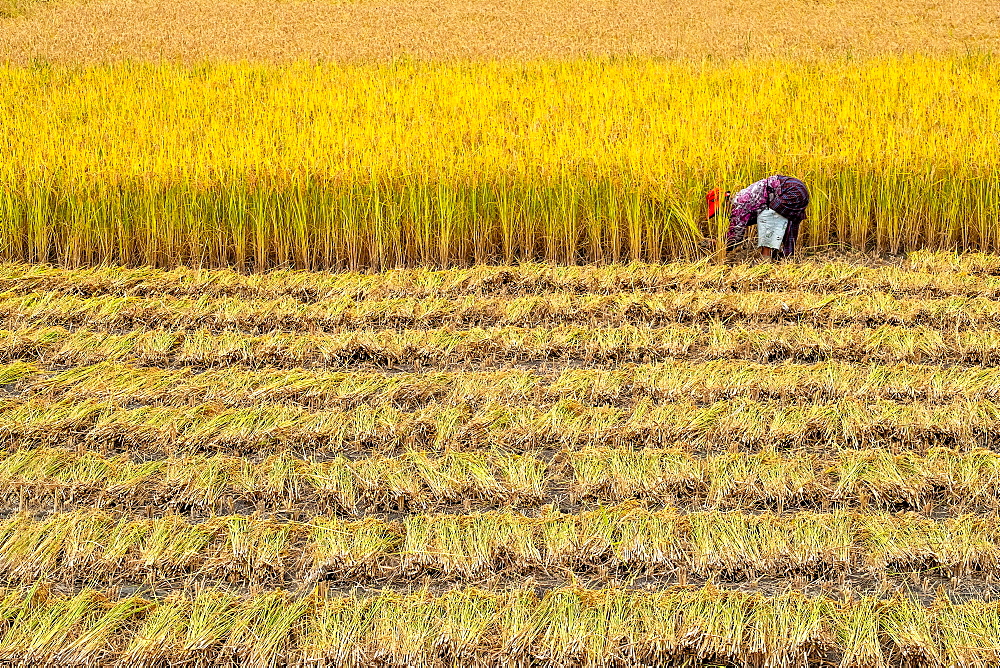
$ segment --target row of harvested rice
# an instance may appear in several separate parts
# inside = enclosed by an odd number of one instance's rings
[[[683,514],[671,509],[651,511],[633,503],[568,514],[548,508],[530,517],[512,510],[462,514],[412,514],[393,521],[371,517],[349,520],[318,516],[306,522],[241,516],[215,516],[194,522],[172,513],[153,519],[91,510],[51,514],[38,519],[23,513],[0,520],[0,580],[9,584],[40,579],[55,583],[98,582],[109,588],[143,580],[152,583],[174,579],[229,582],[239,586],[261,584],[303,586],[321,579],[342,582],[410,582],[414,576],[429,575],[451,579],[483,578],[514,573],[564,576],[568,573],[612,572],[623,578],[658,575],[739,580],[787,576],[826,577],[863,576],[878,582],[892,575],[937,576],[1000,576],[1000,520],[994,515],[961,515],[937,520],[914,514],[859,513],[850,511],[787,514],[704,511]]]
[[[887,325],[951,328],[962,326],[997,326],[1000,322],[1000,308],[996,300],[983,297],[896,297],[887,293],[844,293],[770,292],[705,290],[692,292],[679,291],[663,293],[623,292],[605,295],[569,294],[487,297],[478,296],[355,300],[346,296],[307,304],[289,297],[264,300],[235,297],[110,296],[82,297],[49,292],[0,293],[0,326],[12,329],[49,326],[84,327],[114,331],[142,328],[195,329],[265,333],[270,331],[338,333],[345,330],[372,329],[395,329],[593,326],[598,327],[660,327],[681,323],[695,324],[714,321],[753,324],[799,323],[820,326],[861,326],[869,328]]]
[[[498,448],[517,452],[549,447],[570,448],[603,445],[622,447],[683,447],[695,449],[756,451],[785,447],[860,448],[876,445],[916,450],[939,446],[967,448],[993,447],[1000,436],[1000,404],[987,400],[961,400],[938,404],[846,399],[833,402],[801,405],[743,399],[726,400],[705,405],[683,401],[659,403],[645,399],[627,407],[591,406],[563,399],[548,407],[487,404],[476,407],[432,403],[412,412],[388,406],[361,405],[350,409],[309,410],[284,404],[264,404],[250,408],[229,408],[217,405],[124,407],[118,404],[95,401],[49,400],[42,397],[0,402],[0,446],[8,448],[74,444],[104,451],[143,450],[171,454],[207,451],[265,454],[289,450],[310,454],[381,452],[428,448],[432,450]]]
[[[540,294],[555,292],[606,294],[635,291],[704,290],[839,292],[884,292],[899,296],[959,297],[1000,297],[1000,261],[992,254],[917,251],[892,263],[868,264],[869,258],[844,259],[834,256],[776,264],[725,264],[710,262],[570,266],[528,263],[506,266],[476,266],[447,269],[415,268],[379,272],[311,272],[284,270],[248,274],[229,269],[206,270],[181,267],[167,270],[150,267],[104,266],[70,269],[41,264],[0,263],[0,292],[24,293],[46,291],[89,297],[103,295],[152,297],[156,296],[237,297],[248,299],[270,299],[289,297],[305,302],[346,297],[354,300]]]
[[[377,593],[359,598],[269,591],[245,597],[216,590],[180,591],[154,601],[135,596],[113,600],[88,588],[72,596],[53,595],[42,588],[7,590],[0,599],[0,661],[28,665],[74,664],[107,665],[217,665],[231,662],[242,666],[491,665],[529,666],[539,662],[566,666],[679,665],[700,661],[754,668],[793,668],[833,661],[846,668],[881,668],[890,666],[987,668],[1000,661],[1000,603],[977,600],[956,604],[943,597],[924,605],[901,597],[842,600],[788,593],[772,596],[708,588],[672,588],[656,593],[621,590],[553,589],[540,596],[531,591],[494,592],[462,588],[441,595]]]
[[[448,366],[529,364],[579,362],[594,364],[648,363],[676,359],[739,359],[765,363],[783,360],[812,361],[832,359],[871,363],[960,363],[995,367],[1000,360],[1000,328],[942,330],[926,327],[830,328],[807,325],[782,325],[762,327],[730,326],[712,321],[704,326],[677,325],[661,328],[627,326],[607,328],[576,327],[350,331],[333,334],[313,334],[278,332],[256,335],[231,331],[144,329],[115,333],[87,328],[71,329],[59,327],[0,329],[0,362],[30,360],[49,365],[81,366],[110,361],[165,367],[192,366],[198,368],[236,365],[252,367],[418,368]]]
[[[807,364],[790,362],[771,364],[730,360],[674,361],[609,368],[565,368],[548,372],[535,369],[449,370],[386,373],[381,371],[226,367],[205,369],[145,367],[108,361],[64,370],[22,360],[0,365],[0,382],[14,396],[77,401],[93,400],[126,406],[153,405],[191,406],[208,403],[233,408],[270,404],[289,404],[311,409],[335,408],[347,410],[363,406],[388,406],[402,410],[417,410],[430,404],[475,407],[492,404],[551,406],[561,400],[573,400],[589,405],[634,405],[645,400],[707,403],[742,398],[763,401],[827,402],[845,399],[866,400],[880,399],[931,402],[1000,399],[1000,367],[968,367],[907,364],[862,364],[832,360]]]
[[[922,456],[912,452],[894,453],[882,448],[841,451],[835,454],[810,451],[731,453],[702,457],[676,449],[642,449],[598,447],[557,454],[552,459],[536,454],[515,454],[478,451],[435,454],[417,451],[355,459],[336,457],[321,461],[304,460],[287,453],[252,460],[219,454],[170,457],[151,461],[124,454],[112,457],[60,448],[21,449],[0,456],[0,498],[12,509],[47,510],[78,507],[141,508],[155,507],[198,515],[249,509],[310,515],[324,512],[355,516],[369,512],[419,510],[455,504],[534,507],[565,502],[602,503],[632,500],[719,509],[771,509],[853,507],[969,511],[995,511],[1000,493],[1000,456],[995,451],[935,449]]]

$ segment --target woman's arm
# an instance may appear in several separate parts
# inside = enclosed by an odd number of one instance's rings
[[[734,204],[730,216],[730,224],[726,236],[726,247],[727,251],[732,251],[738,244],[742,242],[745,236],[749,218],[743,209]]]

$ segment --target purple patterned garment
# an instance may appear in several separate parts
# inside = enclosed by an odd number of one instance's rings
[[[805,210],[809,201],[808,189],[800,179],[778,175],[773,175],[756,182],[736,193],[733,198],[729,229],[727,235],[727,248],[732,249],[743,240],[748,226],[756,221],[757,214],[769,207],[789,220],[789,225],[782,243],[782,252],[784,256],[792,255],[800,224],[805,217]]]

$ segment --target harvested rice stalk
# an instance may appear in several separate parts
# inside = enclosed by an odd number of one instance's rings
[[[955,604],[942,597],[930,611],[933,627],[939,640],[945,665],[966,668],[984,668],[995,665],[1000,661],[1000,605],[996,602],[972,601],[961,604]]]
[[[847,573],[883,577],[888,573],[961,575],[998,573],[997,521],[989,515],[934,520],[910,514],[811,513],[803,512],[783,515],[709,511],[682,514],[672,509],[652,511],[631,504],[564,514],[549,508],[536,517],[507,510],[465,514],[418,514],[405,516],[401,523],[369,518],[353,521],[319,517],[307,524],[241,517],[218,517],[191,523],[173,514],[150,520],[90,511],[54,514],[36,521],[22,514],[0,522],[0,579],[10,582],[41,579],[54,582],[128,582],[145,578],[190,576],[247,583],[306,581],[403,580],[426,573],[459,579],[479,578],[507,571],[526,573],[549,569],[583,574],[604,568],[631,575],[685,572],[701,577],[734,580],[805,575],[813,579]]]
[[[883,625],[882,617],[886,612],[887,605],[871,596],[854,601],[849,601],[833,615],[833,627],[836,643],[842,654],[839,666],[845,668],[866,668],[886,665],[879,632]]]
[[[752,608],[748,626],[747,658],[750,664],[764,668],[780,668],[797,665],[809,665],[809,658],[825,654],[835,648],[829,625],[827,603],[821,599],[807,597],[797,592],[788,592],[766,600],[758,600]]]
[[[397,555],[404,549],[404,533],[398,524],[370,517],[354,522],[328,518],[318,518],[312,522],[308,557],[309,579],[318,579],[333,574],[339,579],[350,579],[358,577],[380,579],[392,576],[394,568],[389,557]]]
[[[251,582],[269,579],[269,575],[282,578],[289,566],[291,552],[303,547],[295,545],[295,534],[303,533],[297,525],[284,522],[253,520],[242,517],[228,519],[227,525],[228,532],[223,554],[228,563],[225,564],[226,570],[235,574],[243,581]]]
[[[160,661],[166,661],[176,656],[176,647],[178,640],[184,633],[191,610],[191,600],[178,591],[171,594],[150,609],[143,621],[134,632],[122,656],[126,661],[138,664],[150,664]]]
[[[105,404],[31,400],[0,407],[0,442],[46,444],[72,438],[82,442],[128,448],[155,448],[169,452],[210,449],[255,452],[294,449],[328,452],[412,448],[481,447],[489,444],[515,450],[607,444],[619,446],[659,446],[676,443],[698,448],[715,446],[754,451],[775,447],[831,446],[862,447],[873,440],[891,441],[905,448],[923,448],[952,443],[967,448],[987,445],[1000,435],[1000,410],[992,401],[963,401],[940,405],[910,404],[887,401],[860,402],[852,400],[802,406],[744,400],[721,401],[707,406],[678,402],[660,405],[642,402],[630,408],[588,407],[565,399],[547,409],[489,403],[475,410],[435,404],[408,414],[389,407],[362,406],[348,411],[329,410],[313,412],[282,405],[265,405],[243,409],[225,409],[208,405],[189,408],[151,407],[125,409]]]
[[[738,592],[721,591],[710,585],[687,595],[679,628],[679,646],[683,652],[703,660],[731,661],[739,657],[749,639],[748,628],[753,608],[760,606],[760,596]]]
[[[899,652],[903,660],[912,664],[937,668],[944,665],[941,647],[934,629],[935,618],[931,610],[907,598],[898,598],[885,607],[881,619],[884,632]]]
[[[706,485],[705,474],[688,453],[678,449],[647,449],[639,450],[599,447],[590,447],[570,452],[568,458],[573,471],[575,492],[580,497],[606,498],[619,500],[635,496],[651,498],[667,498],[702,491]]]
[[[85,590],[72,598],[59,600],[49,606],[40,606],[36,613],[20,618],[17,623],[11,626],[0,641],[0,657],[10,661],[26,660],[30,662],[45,663],[50,661],[56,649],[67,643],[76,625],[81,623],[96,604],[103,603],[101,595],[92,590]]]
[[[537,544],[535,522],[515,513],[491,513],[448,516],[407,516],[403,521],[405,539],[402,546],[401,567],[406,573],[416,573],[426,569],[439,570],[446,575],[477,576],[487,572],[501,571],[510,566],[524,569],[539,565],[543,559]]]
[[[128,597],[106,605],[103,615],[93,615],[75,636],[50,655],[53,663],[75,665],[99,664],[107,661],[120,654],[123,645],[122,636],[127,634],[127,626],[133,624],[136,618],[145,613],[153,606],[150,602],[138,597]]]
[[[231,657],[232,661],[241,665],[256,666],[275,666],[287,663],[289,657],[291,632],[298,627],[311,607],[311,601],[305,598],[293,596],[286,592],[266,592],[242,603],[239,608],[225,644],[219,653],[222,657]]]

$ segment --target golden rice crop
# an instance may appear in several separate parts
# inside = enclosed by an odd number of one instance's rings
[[[344,2],[269,4],[265,1],[165,0],[103,0],[100,5],[88,3],[50,4],[26,11],[28,18],[10,24],[0,36],[0,59],[29,64],[36,62],[87,63],[160,60],[190,62],[263,60],[282,63],[306,58],[324,61],[369,62],[408,58],[427,60],[494,60],[558,58],[598,54],[622,57],[743,59],[780,56],[794,60],[893,53],[953,53],[971,50],[997,53],[1000,47],[994,6],[963,0],[943,6],[929,0],[892,0],[878,5],[866,2],[772,6],[764,13],[751,0],[739,0],[722,5],[671,0],[627,0],[614,4],[530,0],[514,5],[496,5],[487,0],[444,0],[388,3]],[[432,22],[426,20],[430,12],[438,14]]]
[[[695,255],[701,238],[719,233],[702,221],[703,192],[716,184],[734,188],[776,171],[803,177],[815,195],[803,235],[806,244],[840,244],[897,251],[919,247],[1000,248],[993,203],[1000,199],[995,131],[1000,110],[995,94],[1000,65],[987,56],[900,56],[816,63],[611,60],[357,64],[218,64],[192,68],[176,65],[131,63],[93,67],[0,67],[0,143],[8,148],[0,174],[0,257],[75,265],[93,263],[321,268],[357,268],[538,259],[562,262],[646,260]]]

